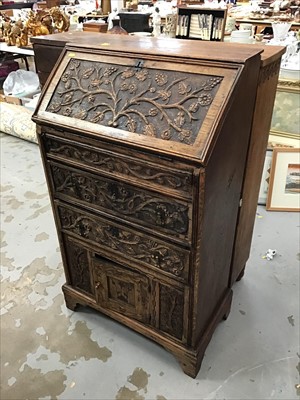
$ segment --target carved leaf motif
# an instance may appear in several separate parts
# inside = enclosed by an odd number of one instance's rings
[[[151,108],[149,111],[149,115],[151,116],[155,116],[159,113],[158,112],[157,108]]]
[[[187,85],[183,82],[181,82],[180,81],[178,90],[179,94],[184,95],[188,94],[191,90],[191,86]]]
[[[190,144],[191,132],[190,130],[181,130],[179,134],[179,137],[181,141],[187,144]]]
[[[66,103],[70,101],[71,101],[71,100],[73,96],[73,92],[69,92],[71,93],[66,94],[64,98],[64,102]]]
[[[147,125],[145,125],[144,130],[144,134],[148,136],[156,137],[156,132],[154,126],[151,124]]]
[[[162,99],[162,100],[166,101],[170,98],[172,93],[170,92],[172,91],[160,90],[162,91],[158,91],[158,93]]]
[[[199,108],[199,103],[197,102],[193,103],[189,106],[189,111],[193,113],[197,112]]]
[[[82,78],[84,79],[87,79],[92,75],[95,70],[95,68],[89,68],[87,69],[83,72]]]
[[[182,127],[184,125],[185,121],[185,117],[183,112],[178,112],[177,116],[174,121],[175,123],[178,127]]]
[[[88,96],[88,102],[90,103],[94,103],[95,99],[95,96],[91,94],[91,95]]]
[[[130,132],[135,132],[136,128],[136,124],[135,120],[134,120],[131,118],[129,118],[126,125],[128,128]]]
[[[71,82],[69,79],[65,84],[65,89],[69,89],[71,86]]]
[[[94,117],[90,120],[91,122],[96,123],[103,120],[104,118],[104,114],[103,112],[100,112],[96,113]]]
[[[74,118],[82,119],[82,120],[86,118],[87,114],[87,111],[82,109],[80,110],[79,110],[74,114]]]
[[[49,111],[52,112],[57,112],[61,109],[61,105],[58,103],[52,103],[49,108]]]

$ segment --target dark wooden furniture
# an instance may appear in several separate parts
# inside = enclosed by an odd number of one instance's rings
[[[274,96],[282,49],[275,49],[262,61],[260,47],[227,44],[125,37],[112,36],[97,46],[67,46],[44,90],[34,116],[60,242],[66,278],[63,289],[67,306],[72,310],[79,304],[91,306],[159,343],[177,357],[185,373],[193,377],[197,375],[205,350],[219,321],[227,317],[230,309],[233,281],[241,276],[245,264],[238,263],[244,256],[242,245],[251,245],[239,235],[246,218],[255,220],[250,206],[242,212],[244,204],[243,194],[250,190],[246,183],[258,170],[251,153],[252,133],[255,145],[262,146],[255,123],[266,122],[258,101],[259,91],[268,88],[271,101]],[[271,106],[266,112],[271,120]],[[248,177],[247,164],[252,172]]]
[[[42,88],[44,86],[48,77],[59,57],[66,43],[80,43],[88,45],[100,43],[105,39],[94,32],[87,31],[83,32],[71,31],[70,32],[66,32],[48,35],[43,35],[30,38],[34,51],[36,68]]]

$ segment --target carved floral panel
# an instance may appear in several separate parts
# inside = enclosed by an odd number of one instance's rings
[[[140,264],[148,265],[162,270],[182,279],[187,280],[188,274],[189,252],[185,250],[177,248],[162,241],[132,231],[110,223],[101,219],[86,215],[77,211],[65,208],[61,206],[58,208],[62,229],[68,232],[105,247],[126,258],[134,260]]]
[[[217,92],[223,78],[214,76],[146,68],[139,68],[75,59],[70,60],[59,82],[49,103],[46,111],[90,122],[160,139],[189,144],[193,144],[209,108]]]
[[[173,234],[186,234],[188,230],[188,206],[168,199],[164,199],[142,190],[122,183],[118,181],[96,178],[79,171],[72,171],[52,164],[51,169],[56,193],[60,193],[78,199],[83,202],[95,205],[106,210],[110,210],[130,219],[146,225],[150,227],[161,227],[168,230]]]
[[[192,187],[192,174],[187,172],[179,171],[162,171],[161,167],[147,164],[138,160],[124,159],[119,155],[115,156],[116,155],[107,154],[98,150],[84,148],[79,145],[73,144],[68,144],[52,138],[46,138],[45,142],[47,151],[50,154],[73,160],[79,161],[87,165],[96,167],[100,170],[121,175],[126,176],[153,183],[172,189],[177,189],[189,193]]]

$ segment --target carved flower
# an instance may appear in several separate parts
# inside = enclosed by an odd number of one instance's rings
[[[135,83],[131,83],[129,86],[129,91],[132,95],[133,94],[135,93],[137,89],[137,85]]]
[[[111,75],[118,70],[116,69],[118,68],[113,67],[109,67],[105,69],[103,75],[107,77]]]
[[[90,103],[94,103],[95,99],[95,96],[92,94],[91,93],[88,97],[88,102]]]
[[[127,91],[129,89],[129,85],[128,84],[124,82],[124,83],[121,84],[120,90],[125,91]]]
[[[155,127],[151,124],[146,124],[143,130],[143,131],[146,136],[156,137]]]
[[[79,110],[74,114],[74,118],[82,119],[82,120],[86,118],[87,116],[87,111],[82,109],[80,110]]]
[[[198,99],[198,103],[202,106],[206,106],[211,104],[212,100],[212,96],[211,95],[206,93],[207,94],[201,94]]]
[[[62,115],[63,114],[65,116],[70,116],[72,112],[72,108],[70,107],[66,107],[63,111]]]
[[[210,78],[210,85],[212,88],[219,84],[222,80],[224,78],[218,77],[213,77],[215,78]]]
[[[175,124],[179,127],[182,127],[184,125],[185,121],[185,119],[184,112],[180,111],[181,112],[178,112],[177,116],[174,120]]]
[[[168,79],[166,75],[162,73],[156,73],[155,78],[155,80],[158,86],[162,86],[167,83]]]
[[[186,143],[186,144],[190,144],[191,136],[192,132],[189,130],[184,130],[184,129],[180,131],[179,136],[180,141]]]
[[[171,94],[171,91],[161,90],[162,91],[158,91],[159,96],[161,97],[163,101],[167,101],[171,96],[172,92]]]
[[[170,130],[164,130],[166,131],[162,132],[161,137],[162,139],[167,140],[171,139],[171,137],[172,135]]]
[[[122,80],[123,79],[127,79],[133,77],[135,73],[133,69],[131,69],[127,68],[121,75]]]
[[[62,82],[66,82],[70,79],[71,75],[71,73],[69,72],[67,72],[63,74],[61,78]]]
[[[144,69],[141,70],[135,73],[136,78],[140,81],[145,81],[147,79],[148,75],[148,71]]]

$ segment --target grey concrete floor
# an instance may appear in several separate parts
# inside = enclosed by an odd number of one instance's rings
[[[299,378],[300,367],[299,334],[299,213],[267,212],[263,206],[258,206],[252,249],[244,278],[234,286],[234,294],[231,312],[228,319],[219,325],[208,347],[197,379],[192,379],[184,374],[174,357],[156,344],[91,309],[81,308],[75,313],[65,307],[61,289],[64,278],[59,248],[39,153],[37,145],[6,135],[1,135],[1,399],[121,399],[143,400],[202,399],[297,399],[300,393]],[[272,261],[265,260],[264,255],[269,248],[276,249],[278,253]]]

